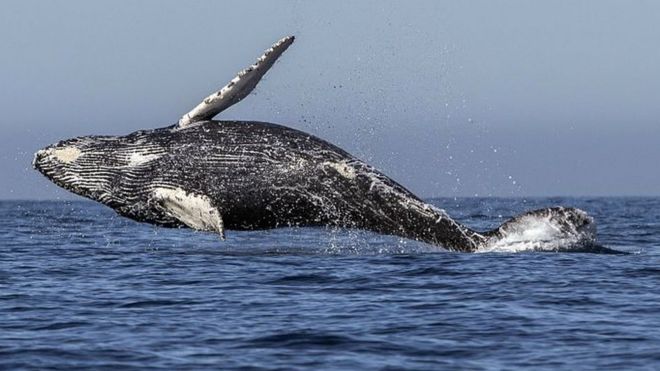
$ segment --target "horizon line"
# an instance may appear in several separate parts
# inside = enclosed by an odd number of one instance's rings
[[[527,198],[531,199],[548,198],[660,198],[660,194],[656,195],[640,195],[622,194],[620,195],[519,195],[488,195],[484,196],[480,195],[436,196],[431,196],[419,197],[423,200],[442,199],[486,199],[490,198],[509,199],[523,199]],[[0,198],[0,202],[89,202],[103,204],[97,201],[81,197],[76,198]]]

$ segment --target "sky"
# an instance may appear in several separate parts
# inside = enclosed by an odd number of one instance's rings
[[[59,140],[85,135],[123,135],[137,130],[169,126],[209,94],[222,86],[279,38],[292,34],[297,39],[251,95],[215,118],[257,120],[289,125],[328,140],[375,166],[422,197],[452,196],[591,196],[660,195],[660,1],[382,1],[131,1],[65,1],[4,1],[0,13],[0,199],[72,199],[76,197],[54,185],[30,167],[34,151]]]

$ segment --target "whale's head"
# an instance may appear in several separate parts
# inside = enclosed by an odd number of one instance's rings
[[[50,180],[62,188],[82,196],[98,201],[102,195],[110,190],[115,176],[112,169],[115,162],[111,151],[105,151],[105,143],[109,139],[102,137],[95,137],[82,137],[61,141],[37,151],[34,156],[33,167],[39,171]]]
[[[498,228],[488,233],[488,239],[482,250],[487,251],[500,250],[507,251],[530,250],[574,250],[588,248],[596,244],[596,225],[593,218],[584,211],[576,208],[564,207],[555,207],[530,211],[508,220]]]
[[[91,136],[68,139],[46,147],[36,152],[34,156],[33,167],[57,185],[78,195],[109,205],[121,203],[123,190],[128,178],[142,166],[157,157],[154,153],[153,146],[145,146],[143,137],[135,134],[127,137],[103,136]],[[150,152],[146,153],[149,148]]]

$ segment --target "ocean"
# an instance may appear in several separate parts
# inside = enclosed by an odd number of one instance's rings
[[[574,206],[587,210],[597,221],[599,244],[620,253],[587,253],[576,251],[495,251],[473,254],[446,252],[422,243],[365,232],[316,228],[295,228],[248,232],[228,231],[226,242],[209,233],[160,228],[127,220],[101,205],[83,201],[0,201],[0,368],[5,369],[281,369],[591,369],[660,369],[660,198],[442,198],[428,200],[461,222],[476,229],[489,229],[525,210],[555,205]]]

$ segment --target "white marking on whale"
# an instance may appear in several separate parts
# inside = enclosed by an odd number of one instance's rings
[[[322,165],[328,167],[332,168],[345,178],[350,179],[354,179],[358,176],[356,170],[352,167],[345,160],[340,162],[323,162]]]
[[[129,162],[129,166],[138,166],[157,159],[161,157],[160,155],[154,154],[147,154],[139,152],[135,152],[130,155]]]
[[[51,149],[50,153],[55,159],[63,163],[69,164],[74,162],[75,160],[79,158],[82,153],[78,148],[71,146],[68,147],[55,149]]]

